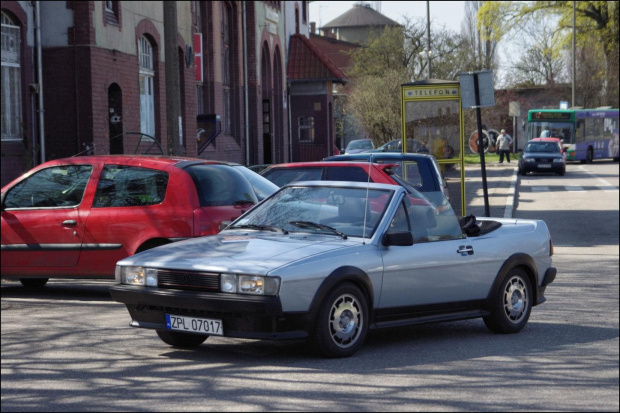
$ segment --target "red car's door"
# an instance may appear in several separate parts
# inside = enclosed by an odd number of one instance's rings
[[[1,253],[2,267],[70,267],[76,265],[79,258],[84,230],[84,223],[87,212],[83,212],[81,206],[87,184],[93,169],[93,165],[59,165],[40,170],[8,189],[5,196],[4,208],[1,214]]]

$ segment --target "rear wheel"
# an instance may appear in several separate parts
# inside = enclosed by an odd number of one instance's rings
[[[492,303],[490,315],[482,318],[485,324],[492,332],[506,334],[519,332],[525,326],[529,318],[531,312],[533,296],[530,281],[524,270],[517,268],[511,270],[505,278],[495,296]]]
[[[203,335],[187,333],[175,332],[164,330],[156,330],[157,334],[161,340],[165,343],[175,347],[184,348],[189,348],[196,347],[203,343],[209,336],[207,335]]]
[[[50,279],[46,278],[24,278],[20,279],[20,281],[23,286],[30,289],[40,289],[44,287],[48,281]]]
[[[326,298],[322,303],[318,313],[315,326],[314,337],[319,350],[325,357],[348,357],[357,352],[364,342],[368,329],[368,311],[365,297],[358,287],[350,283],[345,283],[336,287]]]

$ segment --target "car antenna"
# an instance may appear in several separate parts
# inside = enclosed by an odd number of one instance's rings
[[[371,153],[368,159],[369,166],[366,193],[364,209],[363,233],[363,244],[365,244],[365,238],[366,226],[367,218],[368,204],[369,184],[370,180],[370,176],[372,169],[372,159],[373,155]]]

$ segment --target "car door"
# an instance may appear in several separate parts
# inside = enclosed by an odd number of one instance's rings
[[[454,310],[465,306],[471,295],[473,277],[475,268],[476,257],[470,244],[462,235],[459,224],[454,215],[437,215],[430,212],[426,206],[412,205],[405,199],[401,203],[392,220],[389,231],[412,231],[414,238],[414,244],[410,246],[390,246],[383,251],[384,275],[379,305],[381,309],[392,308],[412,314],[427,311],[440,311],[444,309]]]
[[[1,216],[1,258],[3,267],[70,267],[76,265],[79,258],[84,231],[84,225],[87,207],[82,205],[85,191],[93,170],[93,165],[58,165],[39,170],[7,190],[4,200]]]
[[[86,225],[80,265],[88,267],[90,275],[108,276],[114,273],[115,262],[132,254],[147,240],[189,237],[192,233],[192,211],[185,204],[175,205],[166,195],[167,189],[185,194],[184,187],[168,188],[169,172],[154,168],[114,163],[106,163],[97,182],[91,210]]]

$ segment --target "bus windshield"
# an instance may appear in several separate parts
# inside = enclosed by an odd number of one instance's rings
[[[574,123],[566,122],[531,121],[528,126],[528,132],[527,137],[528,141],[535,138],[542,137],[553,137],[561,139],[566,144],[574,143]]]

